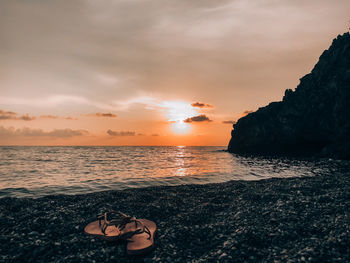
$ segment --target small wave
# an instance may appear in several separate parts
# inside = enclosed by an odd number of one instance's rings
[[[53,162],[58,160],[46,159],[36,159],[33,161],[42,162]]]
[[[31,195],[31,191],[26,188],[5,188],[0,190],[0,197],[24,197],[29,196]]]
[[[44,148],[32,147],[14,147],[0,148],[0,159],[4,160],[0,166],[0,197],[22,197],[26,196],[35,197],[56,194],[76,194],[94,192],[106,190],[119,190],[129,188],[164,185],[195,184],[222,182],[230,180],[256,180],[275,177],[296,177],[326,173],[333,173],[349,171],[350,162],[327,160],[314,160],[283,158],[270,158],[241,156],[227,153],[226,147],[185,147],[180,150],[176,147],[145,147],[48,147]],[[9,157],[9,151],[13,154]]]
[[[220,149],[216,150],[211,151],[213,152],[228,152],[228,150],[226,149]]]

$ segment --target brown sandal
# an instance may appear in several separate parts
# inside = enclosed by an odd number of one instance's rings
[[[85,234],[89,235],[106,240],[110,241],[114,241],[127,238],[141,231],[141,229],[137,228],[137,224],[135,222],[136,218],[126,215],[122,212],[110,211],[98,216],[96,221],[89,223],[84,229]]]
[[[154,234],[156,230],[156,224],[152,221],[145,219],[135,219],[131,221],[135,221],[135,226],[138,230],[133,233],[130,238],[127,239],[128,243],[127,246],[127,254],[130,255],[138,255],[146,253],[152,250],[154,246]]]

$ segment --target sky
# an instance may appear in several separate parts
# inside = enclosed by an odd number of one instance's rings
[[[170,0],[22,0],[0,0],[0,145],[223,145],[228,144],[233,123],[243,116],[273,101],[281,100],[286,89],[295,89],[301,77],[311,71],[322,52],[330,46],[332,39],[348,30],[349,25],[350,1],[346,0],[236,0],[230,1],[204,0],[200,1]]]

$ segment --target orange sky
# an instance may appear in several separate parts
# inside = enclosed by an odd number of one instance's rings
[[[242,0],[228,1],[172,1],[168,0],[128,1],[121,0],[109,1],[14,1],[6,0],[0,2],[0,93],[0,145],[228,145],[232,123],[248,111],[255,110],[271,101],[281,100],[285,89],[296,87],[301,77],[309,72],[324,49],[328,48],[333,38],[347,30],[350,6],[349,0],[274,1]]]

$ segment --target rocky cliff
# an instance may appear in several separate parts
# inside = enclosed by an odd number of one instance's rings
[[[350,159],[350,34],[346,33],[333,40],[332,44],[328,50],[324,51],[319,60],[311,72],[300,79],[300,83],[294,91],[287,89],[281,102],[273,102],[238,120],[231,133],[232,137],[228,146],[228,152],[243,154],[286,155],[308,156],[313,155],[345,159]]]

